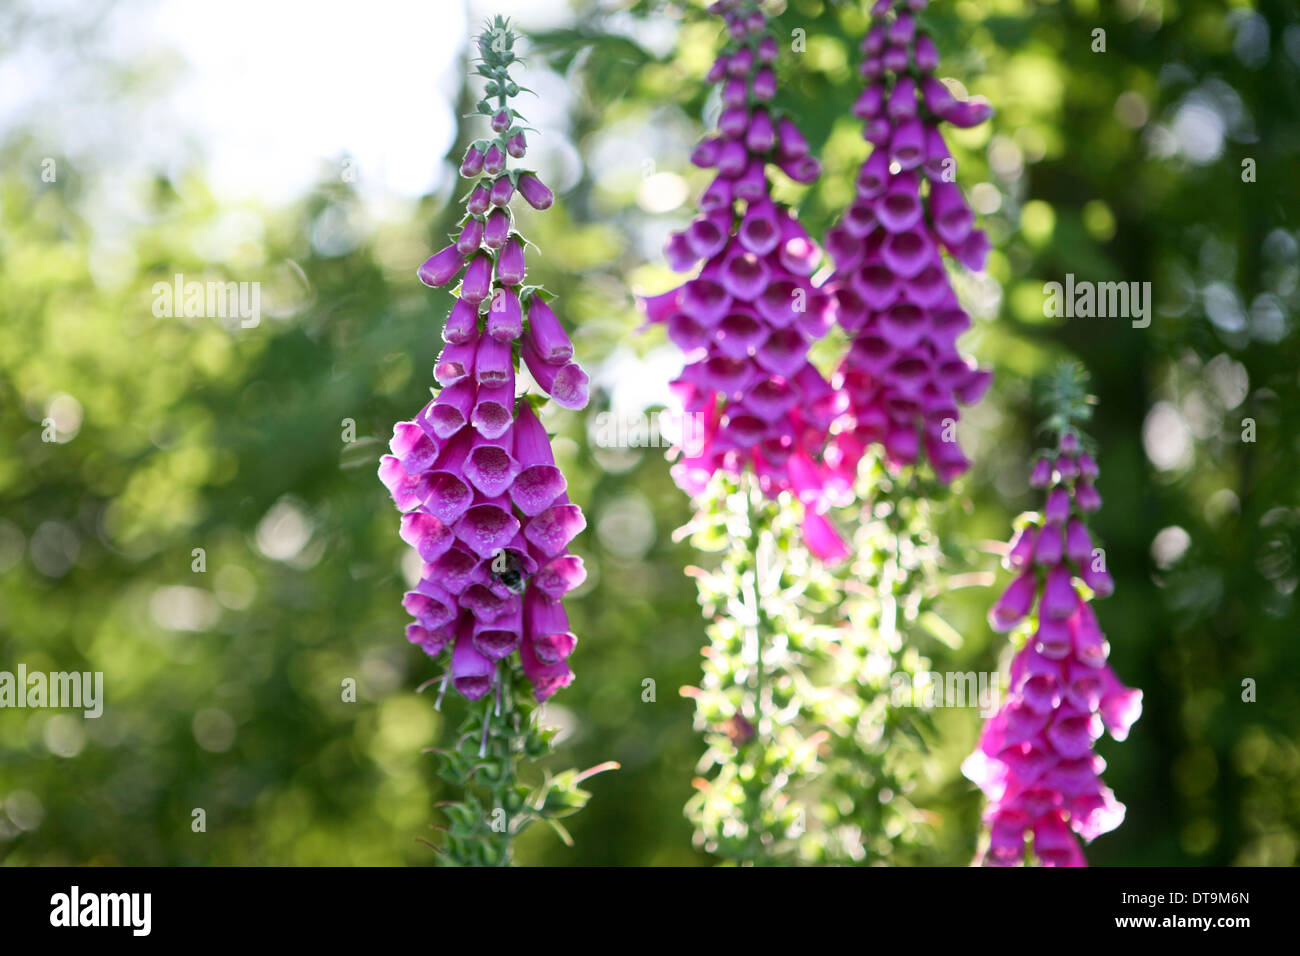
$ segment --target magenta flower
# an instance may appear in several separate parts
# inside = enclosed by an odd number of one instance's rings
[[[466,253],[462,253],[455,245],[447,247],[430,257],[420,268],[418,274],[421,281],[430,286],[435,287],[445,285],[458,274],[463,266]]]
[[[989,616],[990,625],[996,631],[1005,632],[1013,629],[1026,617],[1032,608],[1036,593],[1037,583],[1033,574],[1028,571],[1014,580],[991,610]]]
[[[464,178],[471,178],[483,171],[485,158],[485,154],[478,144],[473,144],[468,149],[460,167],[460,175]]]
[[[687,228],[670,236],[665,252],[674,270],[699,272],[678,288],[641,301],[649,322],[663,325],[669,337],[684,353],[685,369],[672,386],[683,412],[699,422],[691,449],[680,449],[672,474],[678,485],[692,496],[701,493],[714,473],[753,471],[768,496],[791,490],[806,506],[805,542],[824,560],[839,561],[848,553],[833,526],[822,516],[832,504],[845,503],[852,476],[840,466],[841,452],[827,441],[830,424],[843,412],[842,399],[808,360],[809,347],[833,324],[830,299],[810,281],[821,254],[786,205],[772,201],[767,168],[773,164],[798,182],[813,182],[821,170],[792,120],[766,105],[774,96],[777,47],[764,14],[740,0],[720,0],[709,9],[725,21],[729,41],[709,74],[709,81],[722,85],[723,106],[716,135],[704,139],[692,153],[692,163],[718,173],[700,200],[700,214]]]
[[[963,773],[982,789],[989,804],[984,815],[989,841],[979,860],[986,865],[1020,865],[1030,847],[1040,865],[1086,866],[1078,838],[1087,842],[1121,824],[1125,810],[1099,778],[1105,764],[1092,748],[1104,730],[1122,742],[1141,713],[1142,691],[1123,686],[1106,662],[1109,649],[1091,606],[1073,582],[1083,580],[1098,598],[1106,596],[1088,577],[1106,573],[1097,567],[1087,530],[1080,516],[1078,469],[1072,467],[1078,439],[1067,431],[1058,456],[1039,459],[1034,474],[1046,471],[1050,502],[1064,496],[1064,520],[1040,516],[1021,530],[1008,551],[1007,566],[1025,569],[1031,548],[1041,570],[1023,570],[989,613],[996,630],[1006,630],[1027,618],[1038,600],[1037,625],[1011,663],[1009,695],[999,712],[986,724],[975,752],[963,764]],[[1047,555],[1055,560],[1044,561],[1043,539],[1055,540]]]
[[[941,122],[972,126],[990,115],[987,106],[956,102],[932,74],[939,60],[932,38],[918,30],[914,13],[926,4],[879,2],[872,7],[872,25],[862,43],[862,73],[869,83],[855,104],[854,113],[864,121],[863,136],[874,146],[856,181],[857,198],[825,238],[836,270],[825,288],[833,297],[835,318],[854,341],[839,370],[852,421],[836,440],[847,467],[854,468],[867,447],[879,442],[891,464],[901,467],[925,456],[941,481],[950,481],[970,466],[957,441],[958,406],[978,402],[992,377],[959,354],[955,340],[970,324],[948,281],[941,249],[970,269],[981,269],[988,245],[983,233],[974,229],[974,216],[954,182],[953,165],[940,131]]]
[[[456,249],[462,256],[469,256],[479,249],[484,240],[484,222],[476,217],[470,217],[466,221],[455,243]]]
[[[509,213],[502,209],[496,209],[489,214],[486,219],[486,225],[482,232],[482,243],[490,249],[496,250],[504,246],[510,235],[511,223]],[[478,222],[475,218],[472,222]]]
[[[514,184],[509,176],[501,176],[492,183],[488,192],[489,202],[492,206],[503,207],[509,203],[515,192]]]
[[[469,700],[480,699],[498,685],[500,662],[516,652],[539,701],[573,680],[567,659],[576,645],[561,599],[586,578],[581,559],[568,553],[568,545],[586,526],[581,510],[568,500],[566,479],[554,463],[549,438],[528,396],[516,397],[518,358],[512,346],[517,341],[533,380],[562,407],[581,409],[587,402],[587,375],[573,359],[573,345],[539,290],[525,286],[525,246],[507,206],[517,190],[536,210],[550,207],[554,195],[533,172],[508,170],[509,160],[523,158],[527,146],[518,116],[506,108],[504,93],[494,108],[485,100],[479,112],[490,116],[494,137],[471,145],[460,167],[465,178],[484,177],[470,191],[466,215],[455,244],[435,254],[420,267],[419,278],[430,286],[444,286],[461,274],[460,288],[442,333],[445,345],[433,368],[440,390],[412,421],[398,422],[378,473],[401,512],[400,535],[422,560],[422,576],[402,602],[413,619],[406,637],[432,657],[450,656],[445,679]]]
[[[550,207],[554,200],[553,193],[541,180],[531,173],[524,173],[519,177],[518,186],[520,192],[528,203],[536,209],[544,210]]]
[[[573,354],[573,345],[554,314],[540,296],[533,296],[529,316],[529,324],[525,337],[525,346],[544,363],[561,366],[568,364]]]

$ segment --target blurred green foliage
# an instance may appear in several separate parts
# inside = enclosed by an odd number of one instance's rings
[[[386,864],[431,862],[425,838],[446,793],[424,748],[448,745],[464,710],[413,692],[439,671],[402,637],[403,551],[394,510],[373,472],[391,426],[424,402],[449,297],[420,287],[413,270],[452,226],[451,185],[400,221],[370,225],[361,199],[333,174],[305,199],[275,210],[219,204],[195,170],[135,177],[135,217],[105,224],[92,202],[96,157],[64,157],[56,183],[41,181],[47,149],[19,127],[0,134],[0,669],[104,671],[106,707],[98,721],[64,711],[0,710],[0,860],[20,864]],[[1125,744],[1103,743],[1107,782],[1130,810],[1126,824],[1087,850],[1093,864],[1293,864],[1300,852],[1300,671],[1295,590],[1300,578],[1300,347],[1293,327],[1300,286],[1297,162],[1300,158],[1300,23],[1290,2],[941,0],[926,15],[945,55],[941,72],[995,103],[995,121],[951,137],[960,178],[995,242],[987,276],[956,280],[977,324],[962,344],[997,373],[991,395],[963,421],[963,443],[976,464],[938,530],[976,572],[996,569],[985,542],[1006,539],[1013,515],[1035,504],[1026,482],[1038,418],[1028,382],[1068,353],[1092,370],[1104,505],[1096,523],[1118,591],[1097,608],[1120,677],[1145,691],[1145,713]],[[682,811],[702,746],[679,686],[697,684],[704,627],[685,565],[705,560],[671,534],[690,514],[657,449],[599,448],[589,427],[611,396],[606,389],[585,415],[552,414],[558,457],[590,526],[575,544],[591,575],[570,602],[577,680],[545,708],[560,735],[555,768],[619,761],[623,769],[590,780],[590,805],[565,821],[576,845],[534,826],[517,847],[521,863],[686,864],[701,862]],[[537,34],[530,68],[560,75],[568,128],[543,129],[537,143],[567,139],[575,158],[555,208],[526,218],[531,273],[555,293],[582,360],[609,386],[650,372],[662,332],[638,335],[633,293],[669,287],[658,245],[708,180],[685,159],[711,103],[700,81],[719,39],[715,25],[679,3],[578,1],[570,26]],[[795,112],[827,171],[815,187],[781,186],[815,236],[831,225],[866,149],[851,113],[862,5],[788,0],[778,26],[804,32],[806,51],[783,56],[781,104]],[[972,858],[980,799],[956,768],[975,742],[980,717],[971,709],[934,712],[921,807],[933,816],[926,861],[962,865]],[[1146,330],[1115,319],[1044,319],[1041,285],[1064,277],[1152,282],[1156,311]],[[263,282],[263,316],[255,329],[215,319],[155,316],[153,284],[187,278]],[[936,670],[992,670],[1004,646],[983,623],[993,591],[973,586],[942,595],[943,613],[961,639],[918,647]],[[352,243],[314,243],[322,221],[351,223]],[[467,122],[449,162],[480,132]],[[1106,53],[1092,52],[1094,29],[1106,30]],[[1242,702],[1245,679],[1257,681],[1257,701]]]

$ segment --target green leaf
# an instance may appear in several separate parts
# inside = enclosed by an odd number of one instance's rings
[[[551,818],[546,818],[546,822],[554,829],[566,846],[573,847],[574,843],[573,839],[567,830],[558,820]]]

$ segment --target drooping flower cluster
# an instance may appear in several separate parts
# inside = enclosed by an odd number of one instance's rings
[[[1093,597],[1105,598],[1115,590],[1101,551],[1094,549],[1084,519],[1102,505],[1094,484],[1099,470],[1093,458],[1080,448],[1076,434],[1068,431],[1061,436],[1057,455],[1040,457],[1031,475],[1031,485],[1048,490],[1044,512],[1025,516],[1004,560],[1018,575],[989,612],[990,624],[999,632],[1022,628],[1027,641],[1012,661],[1008,699],[985,726],[977,750],[963,764],[963,773],[982,789],[989,803],[984,817],[991,837],[981,862],[990,865],[1017,865],[1025,860],[1027,834],[1033,834],[1033,855],[1043,865],[1086,865],[1075,835],[1087,842],[1121,824],[1125,810],[1099,777],[1106,764],[1092,749],[1105,728],[1117,740],[1123,740],[1141,712],[1142,691],[1124,687],[1106,663],[1109,647],[1087,598],[1076,586],[1081,581]]]
[[[717,133],[702,140],[692,155],[692,163],[718,172],[700,200],[700,214],[684,231],[671,235],[665,253],[675,271],[690,272],[703,260],[697,276],[674,290],[644,301],[649,322],[663,323],[671,340],[683,350],[686,366],[673,387],[685,414],[694,416],[696,437],[673,468],[674,480],[692,496],[700,494],[717,471],[739,474],[751,466],[769,497],[790,489],[809,509],[808,538],[830,552],[842,552],[843,545],[818,513],[851,482],[823,453],[830,424],[843,410],[843,399],[808,360],[809,345],[825,334],[833,320],[829,297],[810,283],[821,253],[786,206],[772,200],[767,165],[773,164],[798,183],[812,183],[821,169],[793,121],[775,110],[777,42],[755,0],[720,0],[709,11],[724,18],[729,40],[708,75],[709,82],[721,85],[722,104]]]
[[[917,26],[915,14],[926,6],[926,0],[878,0],[872,11],[872,24],[861,45],[865,57],[860,71],[869,83],[853,107],[874,150],[858,171],[855,200],[828,234],[825,243],[836,269],[826,288],[834,295],[836,318],[853,341],[840,369],[849,400],[852,424],[836,438],[845,460],[855,466],[868,445],[880,442],[893,466],[914,463],[923,451],[938,477],[946,483],[970,467],[956,440],[957,405],[978,402],[992,377],[959,354],[955,340],[970,326],[948,280],[941,249],[972,270],[982,269],[990,245],[955,182],[955,166],[939,126],[974,127],[992,115],[987,103],[957,100],[934,75],[940,58],[932,38]]]
[[[575,643],[561,598],[586,577],[581,559],[568,553],[567,545],[586,525],[581,510],[567,499],[565,477],[555,465],[548,436],[527,395],[516,399],[517,345],[532,377],[560,406],[578,410],[588,402],[588,376],[573,360],[573,346],[539,289],[525,286],[524,242],[515,229],[509,203],[517,191],[536,210],[550,207],[553,194],[532,171],[508,168],[508,157],[522,158],[527,150],[521,116],[506,104],[519,90],[508,74],[514,37],[500,17],[479,40],[480,74],[488,80],[478,112],[489,117],[493,136],[471,144],[460,167],[461,176],[474,181],[456,242],[430,257],[418,271],[426,285],[443,286],[462,275],[457,297],[443,330],[445,345],[433,370],[440,390],[412,421],[399,422],[378,473],[402,513],[400,536],[417,551],[423,563],[420,581],[402,602],[414,619],[406,636],[434,658],[451,648],[449,679],[462,695],[476,701],[497,685],[498,663],[516,650],[539,701],[573,680],[567,659]]]

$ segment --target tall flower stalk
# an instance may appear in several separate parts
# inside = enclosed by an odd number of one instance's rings
[[[833,313],[851,342],[834,379],[847,411],[837,422],[833,442],[841,470],[856,477],[850,559],[830,571],[840,592],[841,629],[836,645],[841,677],[824,686],[836,702],[826,726],[832,731],[826,757],[823,859],[846,862],[900,861],[927,839],[926,814],[908,797],[921,775],[916,745],[929,717],[909,691],[930,664],[920,649],[936,638],[949,645],[957,635],[939,614],[945,557],[933,519],[949,497],[948,484],[970,466],[957,441],[958,405],[977,402],[992,376],[959,353],[955,342],[970,324],[951,284],[943,251],[967,269],[982,269],[987,243],[955,183],[955,166],[940,131],[943,123],[970,127],[990,116],[988,105],[956,102],[934,75],[938,65],[937,47],[916,19],[926,0],[881,0],[873,5],[859,70],[868,83],[853,107],[872,150],[857,174],[854,199],[825,237],[835,269],[823,288],[831,297]]]
[[[510,204],[517,194],[538,211],[550,208],[554,196],[534,171],[510,166],[527,153],[525,120],[509,103],[521,90],[510,76],[516,37],[507,20],[497,17],[477,39],[477,73],[486,83],[476,111],[489,121],[491,135],[470,144],[459,171],[471,183],[458,235],[419,268],[420,281],[436,288],[460,279],[433,373],[440,388],[413,420],[398,422],[378,472],[402,514],[399,534],[422,559],[421,578],[402,603],[413,618],[406,638],[447,667],[439,683],[437,707],[450,685],[471,705],[454,749],[442,750],[442,776],[463,794],[448,804],[444,861],[465,864],[507,864],[513,836],[535,819],[554,820],[586,801],[572,772],[533,789],[518,782],[518,761],[548,752],[550,735],[537,726],[535,707],[574,679],[567,660],[575,646],[562,598],[585,579],[584,563],[567,546],[586,527],[582,511],[567,498],[565,477],[555,464],[548,435],[534,409],[544,398],[516,392],[521,360],[534,382],[560,406],[580,410],[587,402],[587,375],[573,359],[573,346],[540,288],[526,285],[525,241],[517,229]]]
[[[1142,692],[1123,686],[1106,662],[1110,649],[1091,604],[1115,590],[1101,550],[1094,547],[1086,522],[1103,504],[1095,485],[1100,470],[1079,427],[1091,413],[1081,369],[1066,364],[1052,380],[1049,399],[1054,410],[1045,428],[1056,442],[1054,448],[1040,452],[1029,481],[1047,495],[1043,511],[1021,515],[1003,563],[1016,576],[989,612],[990,625],[998,632],[1009,632],[1019,649],[1011,663],[1009,695],[1000,711],[986,724],[976,751],[963,763],[963,773],[983,790],[988,802],[984,818],[989,834],[977,860],[987,865],[1018,865],[1029,859],[1043,865],[1087,865],[1076,837],[1088,842],[1120,825],[1126,810],[1099,778],[1106,763],[1093,749],[1104,730],[1122,742],[1141,713]]]
[[[812,183],[821,171],[793,120],[775,108],[778,44],[757,1],[722,0],[708,9],[725,23],[727,41],[707,77],[720,88],[722,106],[716,129],[692,153],[693,164],[717,173],[700,200],[700,213],[686,229],[671,236],[665,252],[675,271],[699,271],[681,286],[643,302],[650,322],[662,325],[684,354],[685,369],[672,387],[690,426],[671,473],[693,500],[695,542],[724,552],[717,572],[698,572],[701,604],[711,621],[702,687],[690,689],[708,746],[699,766],[698,795],[687,807],[700,846],[736,863],[774,862],[793,850],[807,815],[795,799],[816,765],[818,737],[809,735],[805,709],[809,687],[805,669],[817,645],[806,607],[813,578],[804,546],[822,558],[839,560],[847,548],[822,513],[846,494],[852,479],[838,468],[828,430],[843,409],[841,398],[808,358],[809,347],[833,324],[829,298],[811,283],[822,254],[787,206],[772,199],[769,171],[774,165],[795,182]]]

